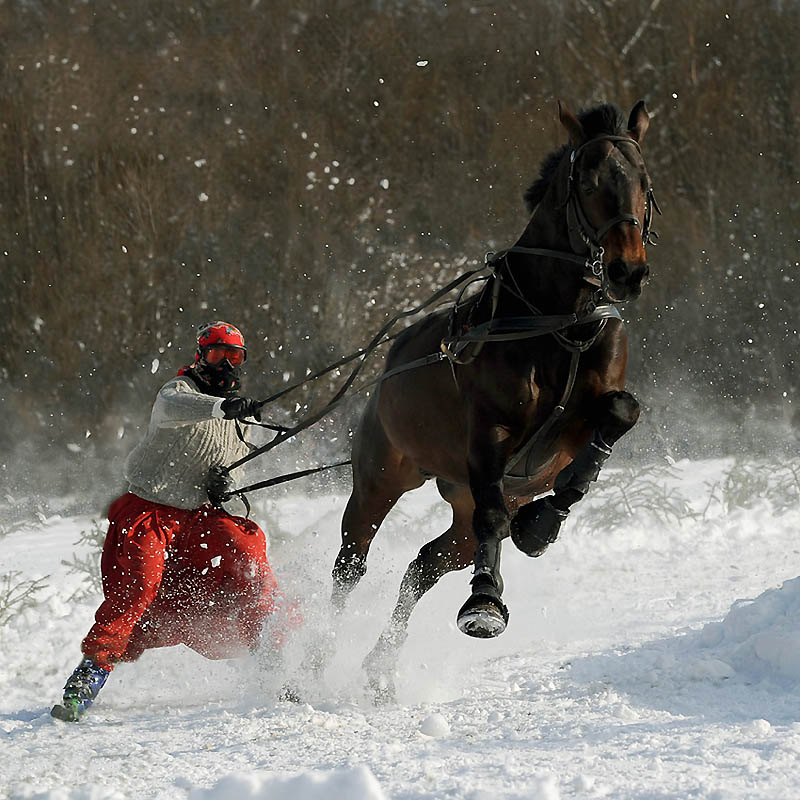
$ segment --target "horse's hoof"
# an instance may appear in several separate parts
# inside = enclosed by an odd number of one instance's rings
[[[472,595],[460,610],[457,619],[458,628],[464,633],[475,638],[494,638],[503,633],[507,626],[508,618],[507,608],[501,603],[485,595]]]
[[[511,539],[518,549],[530,557],[539,557],[544,553],[548,546],[556,541],[561,525],[570,511],[559,509],[552,505],[549,497],[538,499],[527,505],[522,507],[511,523]]]

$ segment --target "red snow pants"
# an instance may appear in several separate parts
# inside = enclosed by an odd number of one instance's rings
[[[135,661],[146,649],[183,644],[211,659],[235,657],[258,644],[262,623],[280,601],[277,583],[267,560],[265,534],[254,522],[207,505],[188,510],[157,504],[127,492],[112,503],[108,516],[110,522],[101,562],[104,601],[95,614],[95,622],[82,643],[83,654],[109,669],[118,661]]]

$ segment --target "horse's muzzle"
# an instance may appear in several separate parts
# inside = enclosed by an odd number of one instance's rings
[[[621,259],[614,259],[606,265],[606,278],[605,293],[611,302],[620,302],[638,298],[649,274],[649,268],[645,262],[631,264]]]

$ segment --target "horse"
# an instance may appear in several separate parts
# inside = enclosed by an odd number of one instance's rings
[[[649,229],[654,209],[660,214],[640,148],[650,120],[644,101],[637,102],[626,119],[615,105],[603,104],[575,114],[559,101],[557,114],[569,140],[543,160],[539,175],[525,194],[531,217],[514,246],[486,257],[489,271],[481,290],[461,295],[451,308],[432,312],[399,333],[386,356],[385,370],[360,419],[352,444],[352,490],[341,521],[341,546],[334,563],[331,602],[335,613],[344,611],[346,599],[365,573],[369,547],[387,514],[403,494],[434,478],[440,495],[453,508],[450,528],[423,546],[405,572],[390,621],[363,664],[377,701],[393,699],[392,675],[413,608],[444,574],[474,565],[470,594],[456,616],[459,629],[472,637],[495,637],[505,629],[510,615],[502,599],[501,542],[508,538],[528,556],[538,557],[554,542],[567,515],[596,479],[614,444],[637,423],[640,404],[625,388],[627,338],[616,304],[638,297],[649,273],[645,250],[656,235]]]

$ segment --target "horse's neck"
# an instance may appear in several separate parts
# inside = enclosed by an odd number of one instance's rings
[[[512,253],[509,257],[508,266],[502,279],[508,283],[509,291],[501,292],[501,303],[498,307],[498,313],[504,315],[514,315],[518,313],[531,313],[521,311],[528,303],[546,314],[558,314],[575,312],[584,309],[591,299],[592,289],[583,279],[578,266],[560,259],[543,256]],[[540,204],[534,211],[526,227],[515,246],[547,249],[562,253],[572,253],[563,211],[549,209]],[[521,294],[527,304],[514,295]]]

